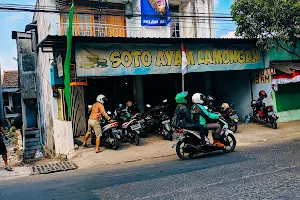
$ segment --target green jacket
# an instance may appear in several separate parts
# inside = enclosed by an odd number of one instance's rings
[[[194,104],[191,111],[192,117],[194,120],[198,122],[205,127],[206,125],[207,119],[219,119],[219,115],[214,113],[209,112],[205,107],[199,104]]]

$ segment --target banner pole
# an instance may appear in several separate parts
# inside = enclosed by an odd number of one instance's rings
[[[185,87],[184,75],[182,75],[182,92],[186,91],[185,90],[184,85]]]

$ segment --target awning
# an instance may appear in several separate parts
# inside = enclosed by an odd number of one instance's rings
[[[292,74],[296,71],[300,71],[300,61],[281,61],[279,62],[272,62],[270,63],[270,67],[274,68],[283,72],[287,74]]]
[[[136,43],[141,44],[139,43],[158,44],[182,44],[180,43],[189,44],[208,44],[220,46],[225,45],[223,46],[227,48],[234,44],[245,44],[251,46],[256,47],[256,39],[249,39],[231,38],[227,39],[221,38],[143,38],[121,37],[103,37],[81,36],[72,36],[73,44],[78,42],[95,43]],[[40,47],[42,50],[42,52],[62,52],[66,51],[67,43],[67,36],[55,36],[49,35],[39,43],[37,47]]]

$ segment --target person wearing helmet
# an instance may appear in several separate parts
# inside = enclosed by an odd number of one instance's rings
[[[87,147],[86,143],[88,139],[90,136],[92,130],[94,130],[96,137],[96,153],[102,152],[102,150],[100,148],[100,139],[102,135],[102,129],[100,124],[100,120],[102,119],[102,115],[103,116],[111,123],[115,122],[109,117],[109,116],[106,112],[104,107],[104,103],[109,100],[103,95],[101,94],[99,95],[98,95],[96,99],[96,103],[93,104],[91,108],[91,113],[89,117],[88,124],[88,130],[85,136],[83,144],[85,148],[86,147]]]
[[[220,114],[216,114],[208,111],[203,105],[207,99],[205,95],[201,93],[195,93],[192,97],[192,101],[194,104],[193,103],[191,114],[192,112],[192,118],[205,128],[209,130],[213,130],[211,129],[217,130],[215,131],[214,140],[214,145],[216,145],[220,147],[224,147],[224,144],[223,144],[219,141],[220,137],[221,129],[221,125],[217,123],[213,123],[207,124],[207,120],[212,119],[220,119],[218,118],[222,115]]]
[[[215,110],[214,105],[214,97],[213,97],[209,95],[208,95],[206,99],[208,110],[212,111]]]
[[[175,97],[175,100],[178,105],[177,105],[175,110],[174,115],[172,122],[172,126],[176,128],[181,127],[181,128],[185,128],[187,124],[191,122],[190,112],[189,111],[186,104],[187,104],[187,100],[185,98],[187,97],[188,93],[189,92],[180,92],[182,93],[178,93]]]
[[[175,98],[177,104],[178,104],[175,110],[174,116],[172,122],[173,127],[178,128],[178,127],[185,128],[191,128],[198,129],[199,133],[201,137],[201,143],[206,145],[207,144],[205,140],[204,129],[204,127],[200,125],[200,124],[196,122],[191,118],[191,114],[186,105],[187,104],[187,100],[185,98],[187,97],[188,93],[189,92],[180,92],[182,93],[178,93]]]
[[[266,97],[267,99],[267,93],[263,90],[262,89],[259,93],[259,97],[256,102],[257,107],[263,111],[263,115],[266,116],[267,111],[266,111],[264,102],[263,101]]]

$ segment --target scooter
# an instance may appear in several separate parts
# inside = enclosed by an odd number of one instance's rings
[[[273,106],[265,106],[264,102],[261,108],[258,106],[256,101],[254,99],[251,103],[251,107],[253,108],[253,117],[255,122],[263,124],[270,124],[272,129],[277,129],[277,121],[279,117],[277,114],[274,110]]]
[[[119,146],[119,141],[121,138],[121,134],[120,130],[116,129],[118,128],[118,123],[116,122],[112,123],[108,123],[102,122],[102,135],[100,141],[100,146],[104,146],[110,148],[114,149],[112,150],[117,150]],[[92,129],[91,138],[91,144],[94,145],[96,144],[96,136],[93,130]]]
[[[239,118],[235,110],[234,109],[234,104],[230,104],[230,106],[227,111],[224,112],[226,113],[222,113],[223,118],[228,122],[229,129],[235,133],[236,133],[238,129],[238,125],[237,127],[239,120]]]
[[[220,139],[223,143],[225,145],[224,147],[220,147],[213,145],[201,145],[201,138],[199,132],[193,130],[185,129],[180,129],[176,131],[180,133],[180,134],[177,141],[172,147],[172,148],[176,147],[176,153],[179,158],[183,160],[191,159],[194,156],[201,153],[206,153],[221,150],[226,153],[233,152],[236,146],[236,140],[234,136],[232,131],[229,129],[228,124],[224,118],[219,118],[219,122],[223,125],[221,133],[221,137]],[[209,139],[205,137],[206,141]]]

